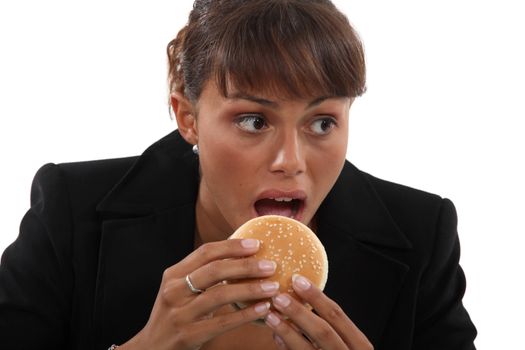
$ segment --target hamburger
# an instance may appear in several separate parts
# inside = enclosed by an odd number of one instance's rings
[[[295,293],[292,286],[292,278],[293,274],[299,274],[309,279],[314,285],[323,290],[326,284],[328,275],[328,260],[324,247],[318,238],[309,227],[298,221],[287,217],[275,215],[266,215],[249,220],[238,228],[229,238],[236,239],[252,238],[260,240],[260,248],[257,253],[252,256],[256,258],[276,261],[277,266],[274,275],[264,279],[279,282],[281,293],[288,293],[297,300],[301,300]],[[246,304],[236,303],[237,307],[243,308],[255,302],[247,302]],[[231,281],[228,283],[237,283],[240,281]]]

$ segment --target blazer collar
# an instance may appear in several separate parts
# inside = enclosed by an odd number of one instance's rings
[[[329,225],[351,236],[358,241],[369,244],[402,249],[410,249],[412,245],[394,221],[382,200],[370,182],[371,176],[357,169],[354,165],[347,161],[338,179],[318,210],[319,225]],[[319,233],[323,235],[323,229]]]
[[[191,145],[186,142],[180,135],[179,131],[175,130],[149,147],[137,160],[124,176],[98,205],[96,210],[104,214],[112,214],[121,217],[138,217],[160,212],[168,209],[195,203],[197,195],[199,178],[198,159],[191,149]]]

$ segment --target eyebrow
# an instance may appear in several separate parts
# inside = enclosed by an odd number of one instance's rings
[[[277,102],[269,100],[259,97],[243,93],[237,92],[226,98],[235,100],[240,99],[247,100],[253,102],[275,109],[279,107],[279,105]],[[335,98],[337,96],[321,96],[311,101],[305,109],[311,108],[320,104],[324,101],[331,98]]]

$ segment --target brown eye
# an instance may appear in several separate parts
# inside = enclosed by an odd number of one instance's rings
[[[256,133],[261,131],[265,129],[267,126],[265,119],[262,116],[258,115],[244,115],[237,119],[236,123],[241,129],[251,133]]]
[[[328,117],[326,118],[318,119],[313,122],[310,126],[310,129],[314,134],[319,135],[325,135],[329,133],[336,125],[336,123],[333,118]]]

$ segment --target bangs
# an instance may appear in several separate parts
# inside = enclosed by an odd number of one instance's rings
[[[263,6],[257,0],[257,12],[250,8],[249,2],[226,15],[224,19],[227,23],[215,43],[215,50],[214,60],[211,64],[211,71],[222,94],[227,97],[231,87],[248,92],[261,92],[268,95],[286,98],[312,98],[323,96],[355,97],[364,94],[366,87],[364,53],[360,39],[354,31],[345,16],[333,8],[327,9],[326,3],[303,1],[276,1],[266,0]]]

